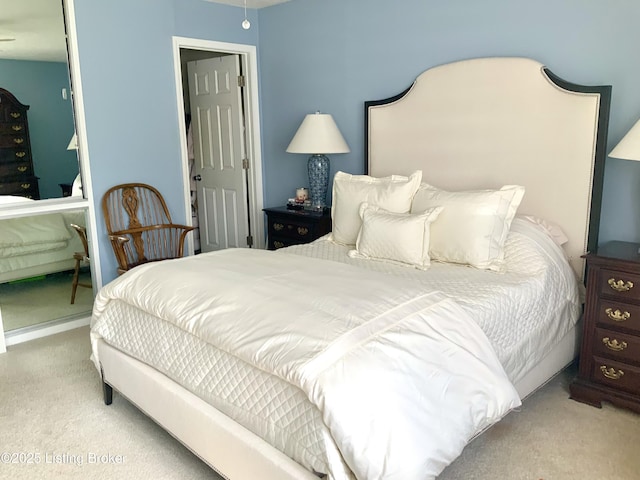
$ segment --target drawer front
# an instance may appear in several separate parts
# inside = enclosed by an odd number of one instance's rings
[[[612,270],[602,269],[600,273],[600,292],[605,295],[614,296],[624,301],[626,299],[640,300],[640,275],[631,274]]]
[[[9,106],[8,108],[0,109],[0,122],[4,123],[25,122],[27,117],[26,112],[20,110],[16,108]],[[10,101],[7,97],[1,96],[0,103]]]
[[[15,121],[17,122],[0,123],[0,135],[9,134],[23,134],[26,130],[26,126],[23,122]]]
[[[28,139],[25,131],[24,133],[18,134],[0,134],[0,148],[15,147],[19,147],[28,145]]]
[[[31,177],[33,176],[33,170],[31,162],[13,162],[4,164],[0,163],[0,177],[4,178],[6,182],[8,177],[20,177],[24,176]]]
[[[640,333],[640,306],[610,301],[600,298],[598,308],[598,315],[596,320],[598,325],[606,328],[610,327],[615,328],[623,328]]]
[[[269,236],[268,245],[268,250],[273,250],[303,243],[304,242],[297,241],[291,238],[278,236],[274,235],[275,236]]]
[[[287,237],[299,242],[309,242],[315,239],[315,225],[307,222],[294,222],[280,218],[270,219],[269,228],[269,233],[274,236]]]
[[[25,147],[16,146],[16,147],[0,149],[0,164],[6,163],[23,162],[30,162],[31,158],[29,153],[29,149]]]
[[[596,328],[593,342],[594,354],[604,356],[621,361],[627,361],[640,363],[640,337],[632,335],[625,334],[611,330]]]
[[[0,195],[16,195],[34,199],[39,199],[37,178],[33,177],[29,177],[21,181],[13,182],[0,183]]]
[[[640,368],[623,363],[600,357],[594,356],[593,361],[592,380],[597,383],[605,385],[619,390],[623,390],[633,394],[640,394]]]

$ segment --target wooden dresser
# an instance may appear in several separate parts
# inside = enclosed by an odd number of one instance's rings
[[[586,255],[588,273],[582,344],[580,352],[578,377],[570,386],[571,398],[601,408],[601,401],[608,401],[613,404],[640,412],[640,256],[639,252],[640,244],[615,241],[606,244],[599,248],[598,253]]]
[[[39,193],[38,180],[34,173],[31,151],[27,114],[28,106],[21,103],[8,91],[0,88],[0,195],[10,195],[21,196],[34,199],[39,199]]]
[[[265,208],[264,211],[267,215],[268,229],[267,227],[268,241],[268,249],[272,250],[293,245],[307,243],[312,241],[330,232],[331,230],[331,215],[328,209],[323,212],[308,210],[290,210],[284,205],[283,207]]]

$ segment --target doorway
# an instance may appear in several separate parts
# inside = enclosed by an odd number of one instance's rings
[[[174,37],[174,62],[182,151],[183,182],[185,195],[185,212],[192,225],[197,227],[196,234],[188,237],[186,248],[190,254],[232,247],[245,247],[264,248],[264,231],[262,177],[259,119],[256,47],[249,45],[233,44],[180,37]],[[189,62],[196,64],[237,64],[242,84],[238,107],[233,107],[235,118],[229,113],[202,114],[194,116],[191,110],[191,98],[197,86],[189,82],[188,71]],[[206,172],[201,167],[223,150],[224,140],[214,149],[207,143],[211,138],[230,138],[226,122],[219,120],[223,116],[230,119],[228,125],[242,121],[236,132],[240,142],[224,147],[233,153],[223,167]],[[197,146],[191,150],[188,139],[190,126],[194,127],[191,132],[192,139],[200,135],[204,127],[214,129],[213,137],[206,135],[196,139]],[[202,154],[200,150],[205,150],[204,156],[192,162],[190,158]],[[203,86],[214,89],[213,80],[207,84],[204,80]],[[220,73],[215,71],[212,79],[220,78]],[[210,174],[208,181],[205,174]]]

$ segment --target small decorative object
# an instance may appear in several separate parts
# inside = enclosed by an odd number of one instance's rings
[[[296,193],[295,202],[301,204],[303,204],[309,197],[308,190],[305,188],[296,188]]]
[[[295,134],[286,151],[290,153],[302,153],[311,154],[308,161],[309,188],[311,208],[320,210],[325,208],[330,166],[329,158],[324,155],[330,153],[348,153],[350,150],[331,115],[318,112],[314,114],[308,114],[305,118]]]

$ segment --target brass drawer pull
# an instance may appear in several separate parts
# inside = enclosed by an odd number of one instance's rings
[[[309,231],[308,228],[302,227],[298,227],[297,232],[298,230],[298,234],[303,236],[308,234]]]
[[[620,342],[619,343],[617,339],[610,340],[609,337],[605,337],[601,340],[605,346],[611,350],[616,351],[621,351],[627,348],[628,344],[624,341]]]
[[[610,379],[615,380],[619,380],[623,375],[624,377],[624,373],[621,369],[616,371],[613,367],[609,368],[608,369],[605,365],[601,365],[600,369],[604,376]]]
[[[20,166],[16,168],[18,169],[17,170],[22,173],[23,173],[29,168],[26,166]]]
[[[274,223],[273,226],[274,230],[279,231],[283,230],[284,229],[284,225],[279,223]]]
[[[31,184],[29,183],[24,183],[20,185],[22,186],[21,187],[26,190],[27,188],[28,190],[31,186]]]
[[[11,112],[10,115],[13,118],[18,118],[22,115],[18,112]]]
[[[623,292],[631,290],[634,287],[633,282],[629,281],[617,280],[614,278],[610,278],[608,281],[609,286],[614,290],[618,292]]]
[[[14,143],[19,144],[20,144],[24,143],[24,139],[20,138],[15,138],[13,139]]]
[[[26,154],[26,152],[20,151],[15,153],[16,157],[21,158],[23,158]]]
[[[627,321],[630,317],[630,313],[626,311],[622,312],[618,309],[615,310],[615,311],[611,308],[607,308],[606,307],[605,312],[609,318],[617,322]]]
[[[17,131],[21,131],[23,128],[23,126],[19,125],[12,125],[12,130]]]

